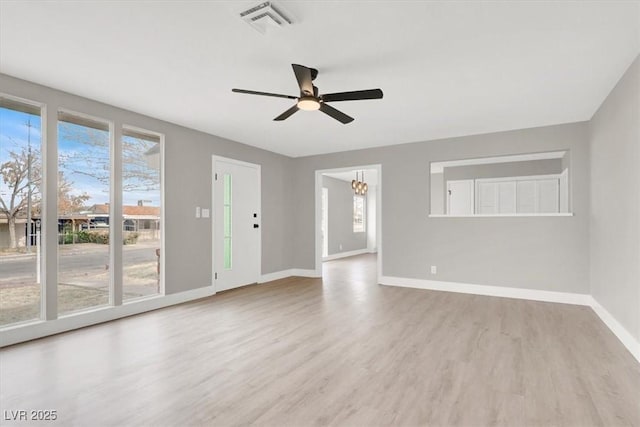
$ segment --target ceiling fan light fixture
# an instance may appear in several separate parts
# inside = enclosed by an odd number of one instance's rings
[[[320,104],[316,98],[312,97],[300,97],[299,100],[297,104],[298,108],[302,110],[309,111],[317,110],[320,108]]]

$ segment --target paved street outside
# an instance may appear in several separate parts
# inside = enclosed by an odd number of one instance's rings
[[[68,272],[74,275],[79,272],[99,271],[105,270],[109,257],[109,245],[104,245],[88,243],[83,244],[65,245],[59,245],[59,273],[64,274]],[[15,285],[34,284],[36,276],[36,256],[34,247],[33,253],[16,255],[0,256],[0,269],[3,273],[0,277],[0,289],[6,285]],[[157,240],[139,242],[134,245],[123,245],[123,259],[124,265],[135,265],[152,262],[156,264],[157,258],[154,250],[160,246]],[[85,280],[80,279],[80,285],[91,286],[94,282],[87,276]]]
[[[81,244],[59,246],[58,301],[59,314],[63,314],[108,303],[109,269],[108,271],[109,245],[85,243]],[[31,254],[0,254],[0,325],[39,318],[40,285],[36,283],[36,257],[35,252]],[[124,298],[128,299],[140,297],[157,293],[157,261],[156,250],[159,246],[159,240],[150,240],[123,246],[123,268]]]

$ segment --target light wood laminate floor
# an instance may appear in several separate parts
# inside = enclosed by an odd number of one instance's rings
[[[1,383],[0,402],[2,410],[57,409],[58,424],[87,426],[122,425],[327,425],[590,426],[640,425],[640,366],[589,308],[568,305],[381,286],[375,283],[375,256],[367,255],[324,263],[325,280],[293,278],[231,291],[194,302],[10,347],[0,352]]]

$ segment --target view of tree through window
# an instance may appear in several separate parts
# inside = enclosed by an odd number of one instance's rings
[[[58,258],[58,314],[64,314],[109,303],[110,273],[109,229],[110,225],[109,205],[110,197],[110,137],[109,128],[106,123],[73,115],[65,112],[58,112],[58,231],[59,235]]]
[[[123,200],[123,241],[123,280],[124,300],[156,294],[160,291],[159,260],[161,246],[160,223],[161,219],[160,164],[160,137],[141,131],[135,131],[125,128],[122,136]]]
[[[0,97],[0,326],[36,319],[40,318],[40,298],[41,292],[39,262],[40,192],[42,163],[41,158],[41,127],[40,108]]]
[[[161,137],[155,133],[123,126],[121,141],[112,141],[111,127],[107,121],[65,111],[58,111],[57,138],[48,143],[57,146],[58,162],[57,193],[46,198],[57,205],[57,218],[46,223],[52,228],[46,233],[57,232],[57,281],[46,285],[50,289],[57,286],[57,316],[117,303],[110,293],[114,286],[119,286],[120,278],[116,276],[122,267],[122,291],[123,301],[160,294],[161,216]],[[0,327],[40,319],[45,272],[43,259],[50,256],[41,251],[43,227],[42,194],[44,187],[41,129],[41,105],[0,94]],[[114,182],[118,179],[122,186],[122,223],[114,224],[112,204]],[[110,244],[122,245],[122,264],[114,268]],[[112,227],[122,227],[122,242],[112,242]],[[114,160],[111,145],[120,148],[121,156]],[[120,177],[113,176],[114,165],[122,167]]]

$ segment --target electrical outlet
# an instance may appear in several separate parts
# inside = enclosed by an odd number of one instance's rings
[[[437,266],[431,266],[431,269],[430,267],[431,274],[437,274]]]
[[[343,246],[341,243],[339,246],[339,250],[342,251],[343,250]]]

